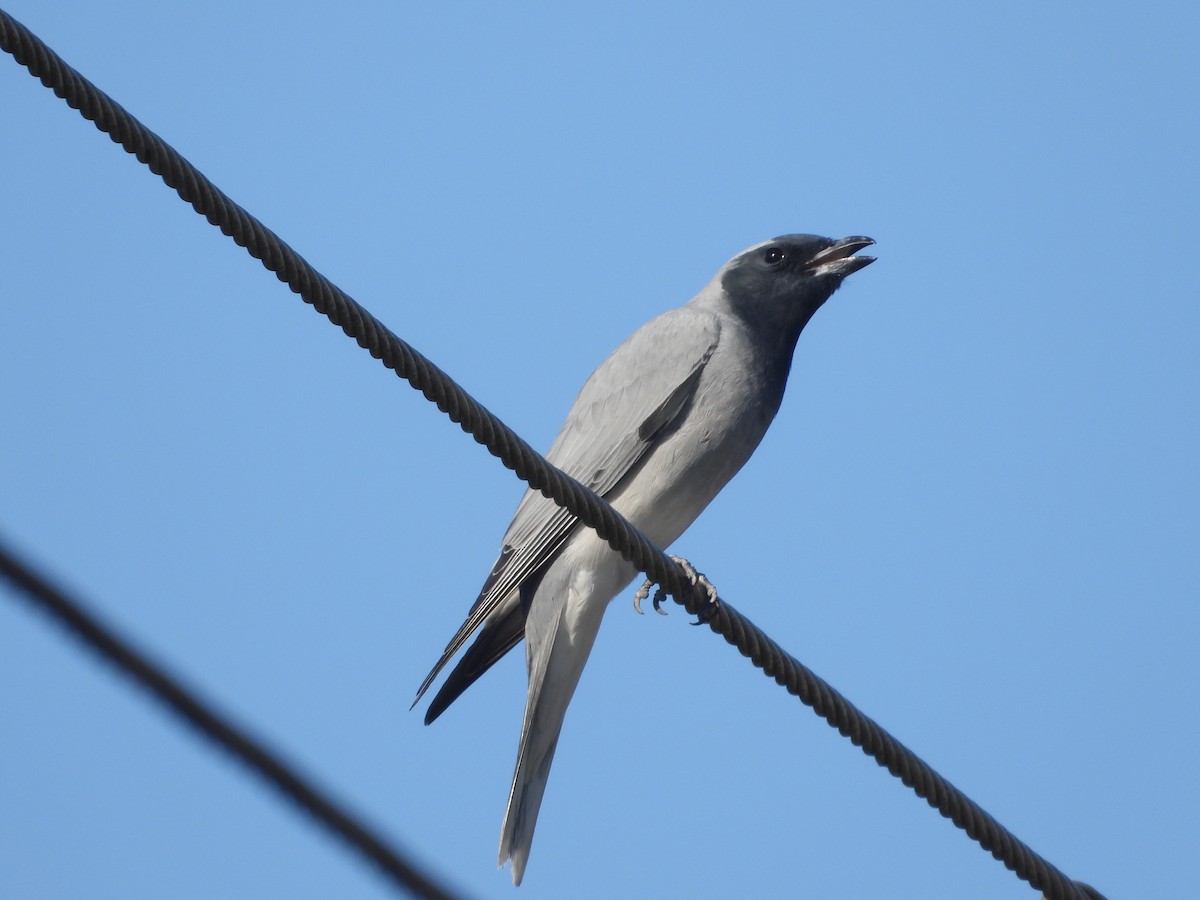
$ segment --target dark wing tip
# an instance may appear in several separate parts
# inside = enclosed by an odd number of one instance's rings
[[[430,672],[420,686],[409,709],[410,713],[421,700],[429,688],[439,672],[446,663],[447,657],[444,655],[438,662]]]
[[[525,612],[520,604],[514,604],[510,610],[499,617],[486,623],[476,639],[467,650],[436,693],[424,717],[424,723],[428,725],[438,718],[454,701],[495,663],[517,644],[524,637]],[[444,657],[429,675],[418,693],[414,706],[421,698],[449,657]]]

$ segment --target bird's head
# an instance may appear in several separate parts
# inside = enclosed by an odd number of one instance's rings
[[[875,243],[871,238],[860,236],[833,239],[815,235],[791,234],[772,239],[745,250],[725,265],[714,280],[714,286],[719,285],[723,300],[738,317],[754,328],[763,327],[787,334],[793,341],[810,318],[841,284],[844,278],[873,262],[874,257],[853,255],[858,251]]]

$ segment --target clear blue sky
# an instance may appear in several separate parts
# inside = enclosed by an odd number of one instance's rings
[[[873,235],[879,262],[852,278],[802,335],[784,408],[758,454],[675,547],[711,576],[721,593],[1050,860],[1115,897],[1183,897],[1198,884],[1200,421],[1197,4],[1111,4],[599,4],[55,3],[9,0],[7,9],[532,442],[545,448],[585,375],[641,322],[690,298],[731,254],[783,231]],[[6,57],[1,63],[0,534],[459,888],[477,897],[1028,898],[1033,892],[712,634],[614,602],[567,721],[520,895],[493,863],[526,688],[521,654],[512,654],[429,729],[407,705],[484,579],[522,487],[510,473]],[[383,881],[2,588],[0,601],[0,896],[28,898],[389,897]]]

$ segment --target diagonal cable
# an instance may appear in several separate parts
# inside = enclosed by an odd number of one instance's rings
[[[312,267],[299,254],[217,188],[177,152],[69,66],[34,35],[0,9],[0,45],[51,90],[157,174],[199,213],[242,247],[295,292],[421,393],[532,487],[574,514],[694,615],[700,615],[704,601],[694,593],[683,569],[594,493],[545,461],[537,452],[433,364]],[[707,624],[759,667],[947,817],[1009,868],[1052,900],[1100,896],[1073,881],[1006,830],[999,823],[729,605],[723,601],[714,615],[706,609]]]
[[[20,593],[53,616],[102,656],[204,735],[227,750],[323,825],[365,856],[396,885],[415,896],[432,900],[450,900],[454,896],[423,872],[274,753],[203,700],[180,681],[93,614],[24,563],[0,542],[0,572]]]

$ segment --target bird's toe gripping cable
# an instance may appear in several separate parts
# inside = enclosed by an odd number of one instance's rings
[[[696,625],[707,623],[716,612],[719,605],[718,592],[714,585],[688,561],[682,557],[671,555],[671,559],[683,568],[692,585],[702,591],[706,598],[705,604],[701,607]],[[640,604],[650,595],[651,588],[657,583],[648,578],[638,589],[634,598],[634,608],[639,615],[644,613]],[[654,592],[652,603],[654,610],[661,615],[667,615],[661,605],[667,592],[660,584]]]

